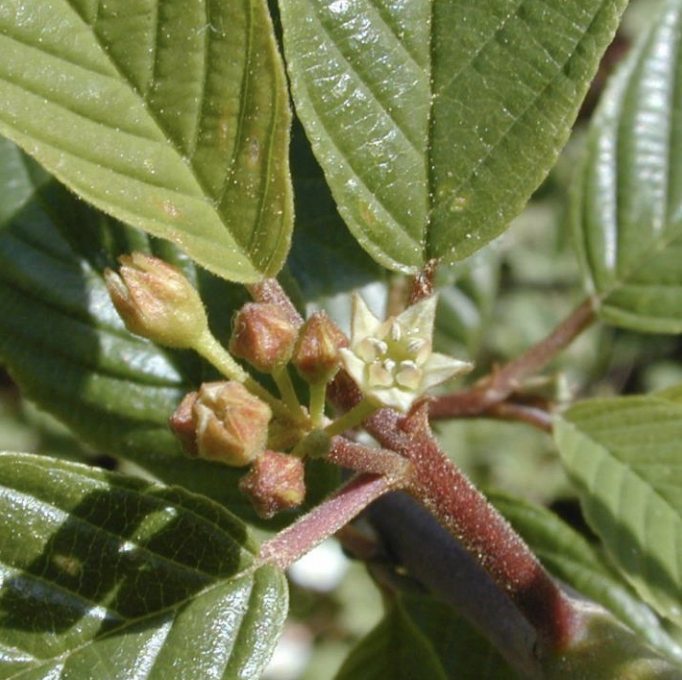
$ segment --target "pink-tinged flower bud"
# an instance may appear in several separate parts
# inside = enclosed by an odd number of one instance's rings
[[[106,285],[115,308],[129,331],[163,345],[176,348],[191,348],[208,327],[206,314],[199,295],[180,270],[157,258],[138,252],[120,257],[121,266],[119,274],[107,268],[104,273]]]
[[[199,457],[237,467],[247,465],[262,453],[266,445],[268,434],[268,425],[272,415],[268,405],[250,393],[241,383],[230,381],[202,384],[192,408],[192,415],[196,425],[196,439]]]
[[[193,408],[198,396],[198,392],[191,392],[185,396],[176,410],[169,420],[169,425],[171,430],[179,440],[185,453],[194,457],[198,456],[198,448],[196,438],[196,422],[193,413]]]
[[[312,384],[329,381],[336,373],[340,365],[340,349],[349,346],[349,341],[343,333],[324,312],[315,312],[305,323],[301,329],[292,357],[292,362],[303,379]]]
[[[297,334],[297,330],[289,320],[285,312],[275,305],[263,303],[248,303],[235,315],[229,349],[234,356],[244,359],[261,372],[269,373],[285,364],[290,360]]]
[[[268,519],[283,510],[298,507],[305,499],[304,462],[299,457],[272,451],[266,451],[257,458],[248,474],[243,477],[239,485],[241,492],[249,498],[259,516]]]

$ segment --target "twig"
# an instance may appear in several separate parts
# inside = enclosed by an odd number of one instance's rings
[[[372,502],[394,488],[394,484],[384,475],[362,474],[353,478],[332,497],[316,507],[293,524],[262,545],[260,557],[260,561],[270,563],[282,569],[286,568],[325,539],[332,535],[352,520]]]
[[[470,389],[436,398],[430,405],[430,414],[432,418],[472,417],[483,414],[497,404],[505,401],[519,386],[525,378],[541,370],[562,350],[584,331],[596,318],[593,299],[589,298],[576,308],[569,317],[540,342],[535,345],[524,354],[501,368],[494,370],[492,374]]]
[[[405,458],[390,450],[367,447],[339,436],[333,438],[330,450],[327,456],[327,461],[352,470],[369,473],[386,475],[398,485],[399,481],[406,474],[409,463]]]
[[[370,524],[377,532],[385,552],[401,565],[434,596],[452,606],[494,644],[507,661],[525,678],[535,679],[540,677],[538,660],[535,654],[536,633],[514,605],[490,578],[475,558],[438,523],[436,519],[413,499],[403,493],[391,493],[380,499],[369,508],[366,514]]]
[[[530,406],[509,401],[505,401],[491,407],[482,413],[464,414],[458,414],[458,417],[465,418],[483,418],[518,422],[522,422],[544,432],[551,432],[553,427],[552,415],[548,410],[534,406]],[[430,411],[430,421],[442,419],[452,419],[454,416],[449,413],[438,412],[435,414]]]
[[[575,624],[574,612],[571,603],[549,576],[530,549],[486,498],[446,456],[431,433],[428,421],[428,406],[424,401],[408,418],[401,418],[397,413],[384,409],[366,421],[367,428],[382,445],[406,457],[412,464],[408,469],[406,491],[422,504],[469,551],[497,585],[514,603],[543,640],[554,649],[560,649],[571,637]]]

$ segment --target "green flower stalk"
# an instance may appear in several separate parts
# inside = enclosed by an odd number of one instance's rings
[[[382,321],[373,314],[359,295],[353,297],[351,347],[340,349],[341,360],[346,370],[358,385],[368,401],[377,406],[384,406],[407,412],[413,403],[430,388],[452,377],[470,371],[474,365],[432,351],[432,340],[437,300],[436,296],[429,297],[408,308],[399,315]]]

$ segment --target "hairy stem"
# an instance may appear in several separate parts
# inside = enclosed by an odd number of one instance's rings
[[[217,340],[208,329],[201,337],[195,348],[198,353],[222,373],[228,379],[240,382],[245,383],[250,376],[234,359],[229,353]]]
[[[375,500],[396,487],[396,483],[382,475],[362,474],[353,478],[330,498],[261,546],[260,560],[284,569],[303,555],[347,524]]]
[[[405,458],[392,451],[384,449],[371,448],[361,445],[339,436],[335,436],[332,440],[331,446],[327,456],[328,461],[342,467],[357,471],[385,475],[397,484],[404,478],[408,471],[409,463]]]
[[[553,425],[552,417],[549,411],[543,408],[521,404],[509,401],[505,401],[494,405],[480,414],[463,414],[463,418],[484,418],[517,422],[522,422],[544,432],[551,432]],[[430,413],[430,420],[438,419]]]
[[[555,329],[551,333],[521,356],[495,371],[488,377],[470,389],[453,394],[441,396],[432,402],[430,409],[430,417],[436,419],[459,417],[470,417],[483,414],[495,405],[505,401],[519,386],[524,379],[544,368],[558,353],[564,349],[588,327],[596,318],[593,299],[589,298],[581,304]]]
[[[423,404],[404,420],[387,410],[380,412],[370,419],[368,428],[383,445],[406,457],[411,463],[407,475],[405,490],[423,505],[469,552],[489,575],[492,580],[511,600],[545,643],[555,649],[560,649],[571,639],[576,623],[575,615],[572,604],[544,569],[530,549],[486,498],[446,456],[431,433],[428,421],[428,404]]]
[[[372,504],[365,515],[379,536],[385,552],[401,565],[436,597],[452,606],[494,644],[508,662],[525,678],[539,678],[538,660],[535,655],[536,633],[519,611],[470,553],[424,508],[413,499],[403,493],[391,493]],[[368,548],[370,558],[375,557]]]

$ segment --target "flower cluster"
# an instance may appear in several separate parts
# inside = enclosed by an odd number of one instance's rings
[[[382,322],[357,294],[353,298],[351,342],[323,312],[315,313],[300,327],[275,304],[248,303],[234,317],[229,352],[212,336],[199,294],[179,270],[144,253],[121,257],[121,272],[105,271],[106,282],[114,305],[130,331],[170,347],[196,350],[230,380],[203,384],[198,391],[187,395],[169,422],[188,454],[235,467],[251,466],[240,487],[263,517],[301,503],[305,492],[303,459],[327,455],[333,436],[357,425],[381,405],[405,411],[432,386],[471,369],[470,363],[432,352],[432,338],[437,298],[431,297]],[[354,408],[330,423],[325,414],[326,387],[343,364],[366,398]],[[270,373],[281,397],[277,398],[234,361],[233,355],[244,360],[261,373]],[[302,407],[289,374],[292,365],[309,385],[309,409]]]

